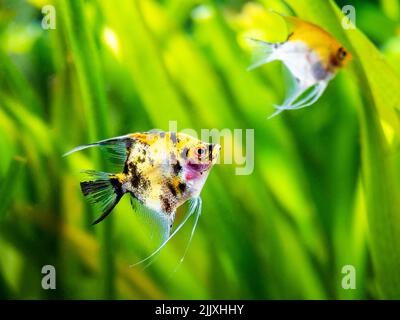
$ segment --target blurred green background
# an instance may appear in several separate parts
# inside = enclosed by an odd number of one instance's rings
[[[234,1],[166,0],[87,0],[0,0],[0,298],[49,299],[58,298],[75,299],[333,299],[400,298],[399,110],[400,104],[400,4],[398,0],[363,1],[292,0]],[[90,225],[98,215],[87,203],[79,190],[80,169],[104,169],[104,163],[96,150],[84,151],[63,159],[62,154],[76,146],[115,136],[157,128],[167,130],[170,119],[178,121],[178,128],[255,129],[255,166],[252,175],[235,176],[236,165],[221,164],[214,168],[202,192],[203,210],[193,241],[185,260],[175,274],[174,269],[182,254],[191,229],[190,223],[170,242],[153,265],[146,269],[127,267],[148,255],[155,246],[130,206],[128,199],[124,199],[104,222],[95,226]],[[281,65],[275,62],[251,72],[246,71],[252,56],[243,40],[248,34],[261,34],[268,40],[282,37],[286,31],[264,16],[269,8],[314,22],[328,30],[353,53],[353,62],[334,79],[321,99],[312,107],[282,114],[271,120],[266,119],[273,111],[272,105],[283,101],[285,90]],[[55,265],[57,273],[57,290],[42,290],[42,265]],[[341,7],[350,4],[355,6],[357,31],[341,28]],[[49,4],[56,8],[56,30],[46,30],[41,27],[43,6]],[[345,264],[356,267],[356,290],[344,290],[341,285]],[[232,143],[225,141],[223,152],[231,152]]]

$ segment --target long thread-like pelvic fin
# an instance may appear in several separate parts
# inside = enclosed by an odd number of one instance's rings
[[[195,231],[197,226],[198,221],[201,213],[202,207],[202,199],[199,197],[193,200],[193,207],[196,208],[195,216],[195,220],[189,239],[186,245],[185,250],[178,264],[175,268],[173,272],[174,273],[175,273],[184,260],[188,251],[190,245]]]

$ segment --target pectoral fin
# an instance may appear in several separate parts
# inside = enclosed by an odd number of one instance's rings
[[[186,256],[195,231],[197,226],[198,221],[201,213],[202,207],[202,199],[199,197],[190,200],[190,207],[193,212],[195,215],[195,219],[193,227],[183,255],[182,256],[179,262],[174,271],[175,272],[183,261]]]

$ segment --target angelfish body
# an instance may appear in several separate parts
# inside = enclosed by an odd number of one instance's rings
[[[180,206],[189,199],[198,197],[208,176],[210,168],[215,162],[219,148],[212,144],[203,143],[185,134],[169,132],[157,132],[159,133],[141,134],[135,136],[136,144],[132,145],[123,173],[118,175],[123,191],[131,193],[148,208],[170,215]]]
[[[261,49],[261,53],[260,57],[249,69],[255,68],[263,64],[278,60],[282,62],[288,69],[293,79],[292,82],[293,87],[282,106],[274,106],[279,110],[271,116],[271,117],[285,110],[304,108],[316,102],[324,92],[330,80],[337,74],[338,70],[346,65],[351,59],[351,54],[330,34],[318,26],[295,17],[283,17],[287,22],[291,31],[286,41],[279,43],[270,43],[260,40],[253,39]],[[306,91],[310,91],[303,99],[299,99],[305,95]]]
[[[102,148],[121,169],[120,173],[108,173],[93,171],[84,171],[89,178],[81,183],[81,189],[84,195],[93,203],[99,206],[103,214],[93,223],[95,224],[106,218],[117,204],[124,194],[130,194],[135,211],[144,212],[160,222],[163,227],[163,243],[156,251],[158,252],[192,214],[196,213],[196,223],[201,210],[201,202],[200,193],[211,169],[216,162],[219,154],[220,146],[203,142],[183,133],[168,132],[153,130],[148,132],[131,134],[78,147],[70,151],[65,155],[90,147],[96,146]],[[193,202],[190,211],[182,224],[171,235],[176,209],[189,200]]]

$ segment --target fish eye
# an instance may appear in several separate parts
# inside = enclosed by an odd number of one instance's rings
[[[205,157],[207,153],[207,148],[203,146],[198,146],[195,150],[195,156],[196,156],[200,159]]]
[[[345,59],[347,55],[347,52],[342,48],[340,48],[337,55],[338,55],[338,59],[341,61]]]

